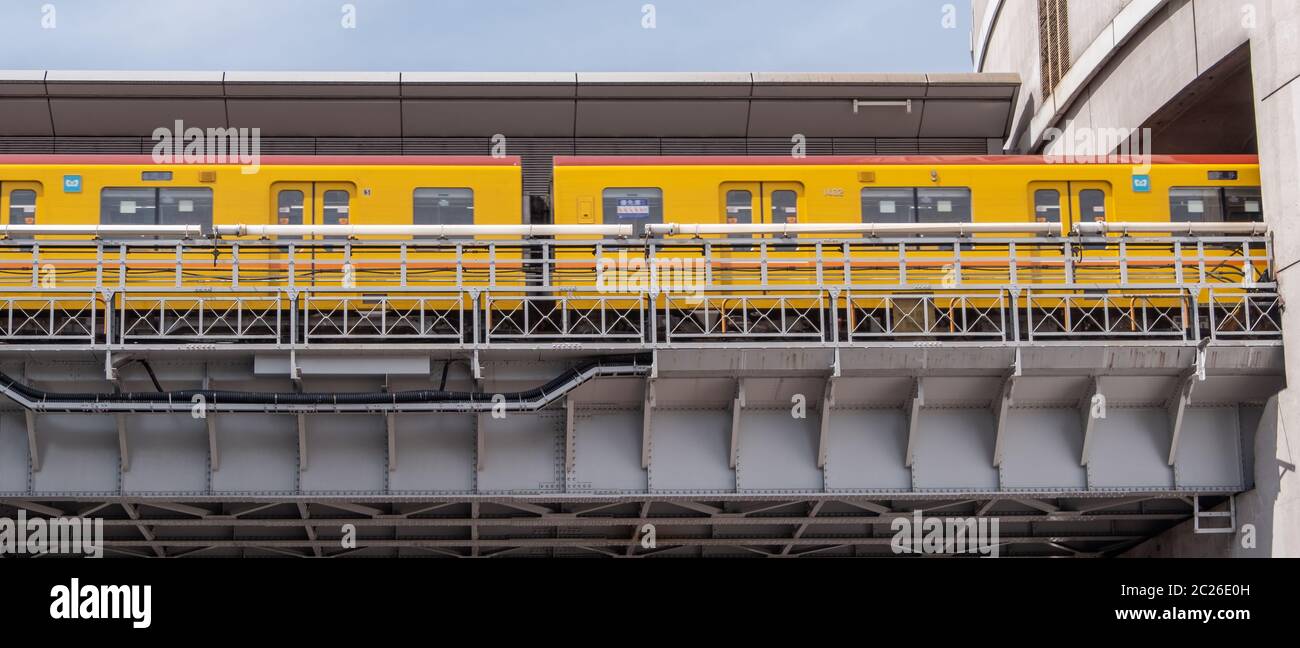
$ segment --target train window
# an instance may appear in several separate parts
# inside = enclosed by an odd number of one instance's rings
[[[1061,223],[1060,192],[1054,189],[1040,189],[1035,191],[1034,196],[1035,221],[1041,223]]]
[[[729,190],[726,195],[726,218],[727,224],[753,224],[753,197],[751,192],[747,190]],[[728,238],[738,238],[742,239],[753,238],[751,233],[730,234]],[[731,248],[735,251],[748,251],[753,247],[747,245]]]
[[[1079,195],[1080,221],[1104,222],[1107,218],[1105,199],[1105,191],[1094,189],[1089,189],[1080,191]]]
[[[798,223],[797,192],[789,190],[779,190],[771,192],[771,224]]]
[[[473,190],[468,188],[418,188],[414,190],[413,205],[413,224],[448,225],[472,225],[474,221],[474,199]]]
[[[635,236],[643,236],[645,223],[663,223],[663,194],[660,188],[607,188],[602,193],[603,223],[608,224],[633,224]]]
[[[915,190],[911,188],[864,188],[861,192],[861,203],[862,223],[913,223],[915,218]]]
[[[277,220],[279,225],[302,225],[304,212],[304,193],[300,190],[280,190],[277,195]]]
[[[970,188],[934,188],[917,188],[917,223],[963,223],[972,221],[972,202]]]
[[[1257,187],[1223,187],[1226,219],[1231,222],[1263,221],[1261,188]]]
[[[150,188],[108,187],[101,190],[101,224],[146,225],[157,225],[156,214],[157,189]]]
[[[198,225],[210,228],[213,220],[213,193],[211,188],[144,188],[111,187],[101,190],[101,224],[149,225]]]
[[[1175,187],[1170,189],[1170,214],[1171,222],[1219,222],[1223,220],[1222,203],[1219,188],[1199,187]]]
[[[350,196],[348,191],[342,190],[328,190],[323,193],[322,212],[322,225],[347,225],[350,221]]]
[[[36,191],[27,189],[15,189],[10,192],[10,203],[9,224],[19,225],[23,224],[30,225],[36,223]]]
[[[158,206],[159,224],[170,225],[200,225],[206,230],[210,230],[213,222],[213,192],[211,188],[159,188]]]

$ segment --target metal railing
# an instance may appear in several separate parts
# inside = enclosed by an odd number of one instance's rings
[[[752,239],[684,238],[632,240],[356,240],[0,241],[0,288],[46,287],[126,290],[145,287],[219,291],[263,287],[294,289],[337,287],[382,290],[411,287],[442,288],[529,286],[548,288],[591,285],[604,281],[609,273],[634,265],[650,279],[671,268],[699,274],[697,285],[757,288],[853,286],[863,284],[989,288],[1029,284],[1067,287],[1100,283],[1136,288],[1164,285],[1252,284],[1270,281],[1273,254],[1268,236],[1113,236],[931,237],[828,239]]]
[[[1268,236],[914,236],[894,238],[798,239],[669,238],[634,240],[260,240],[0,241],[0,344],[114,345],[227,342],[297,345],[381,342],[464,346],[545,343],[652,345],[742,341],[811,344],[864,344],[934,340],[1025,342],[1100,339],[1200,340],[1280,337],[1281,307],[1273,278],[1272,248]]]

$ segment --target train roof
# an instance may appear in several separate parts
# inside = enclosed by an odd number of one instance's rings
[[[811,156],[799,158],[788,156],[558,156],[554,158],[554,166],[677,166],[782,165],[842,165],[865,166],[910,165],[1009,165],[1080,164],[1076,162],[1056,160],[1049,161],[1045,156],[1019,155],[1014,156],[992,155],[973,156],[953,155],[930,156]],[[1150,158],[1150,164],[1206,164],[1247,165],[1258,164],[1258,155],[1155,155]],[[1096,162],[1081,162],[1085,164],[1115,164],[1132,165],[1140,160],[1121,157],[1113,161],[1103,159]]]
[[[265,155],[258,157],[258,164],[267,166],[288,165],[310,165],[325,166],[340,165],[373,166],[405,165],[418,166],[519,166],[522,159],[518,156],[462,156],[410,155]],[[187,165],[247,165],[232,154],[225,162],[156,162],[150,155],[68,154],[0,154],[0,165],[67,165],[71,164],[88,165],[151,165],[164,166]]]

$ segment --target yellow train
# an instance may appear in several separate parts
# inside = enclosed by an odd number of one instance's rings
[[[0,209],[5,225],[190,225],[210,233],[215,225],[382,225],[387,224],[516,225],[520,224],[522,184],[519,157],[381,156],[266,156],[255,170],[235,164],[156,164],[146,156],[94,155],[90,156],[0,155]],[[339,287],[389,284],[396,272],[399,249],[358,246],[355,251],[344,251],[342,244],[327,248],[312,244],[290,255],[286,243],[305,240],[319,245],[320,235],[292,237],[226,236],[246,243],[240,257],[193,252],[184,255],[184,286],[227,284],[236,265],[242,286],[272,287],[289,285]],[[486,284],[489,264],[497,267],[496,285],[512,286],[523,282],[520,250],[503,248],[498,255],[481,248],[467,248],[460,259],[461,275],[457,277],[455,252],[446,249],[408,255],[405,263],[412,283],[448,286]],[[56,270],[60,287],[94,286],[98,280],[119,286],[116,276],[96,277],[98,259],[82,250],[45,245],[38,259]],[[133,254],[126,286],[169,286],[177,258],[161,249],[155,254]],[[32,256],[5,249],[0,265],[12,283],[31,273]],[[35,238],[39,241],[91,238],[47,233]],[[257,245],[259,238],[270,240],[279,247]]]
[[[1156,156],[1145,170],[1129,164],[1052,164],[1039,157],[709,157],[556,157],[550,219],[556,225],[634,225],[639,236],[649,224],[1058,223],[1063,235],[1078,223],[1115,221],[1159,223],[1261,221],[1263,212],[1256,156]],[[0,217],[5,225],[220,225],[524,224],[520,158],[380,156],[264,157],[254,174],[236,164],[156,164],[144,156],[0,156]],[[915,245],[902,251],[910,274],[899,277],[900,252],[857,234],[852,245],[815,246],[820,241],[853,239],[843,234],[705,234],[715,246],[705,267],[712,285],[800,295],[814,285],[997,284],[1011,281],[1006,245]],[[244,236],[242,257],[194,252],[182,258],[185,286],[220,284],[238,264],[242,286],[356,287],[391,285],[400,264],[410,286],[518,286],[539,281],[539,265],[518,248],[467,248],[458,256],[448,246],[403,254],[394,246],[310,246],[310,252],[258,245],[258,236]],[[1017,253],[1017,284],[1052,283],[1115,283],[1117,246],[1080,245],[1067,257],[1059,244],[1023,244]],[[576,289],[592,289],[601,260],[591,247],[565,246],[584,235],[556,235],[552,285]],[[98,261],[83,250],[46,248],[39,259],[58,268],[60,286],[95,285]],[[1183,249],[1184,264],[1142,260],[1142,249],[1133,249],[1126,279],[1135,283],[1172,283],[1178,270],[1196,271],[1195,249]],[[126,286],[165,284],[178,261],[168,250],[157,250],[142,263],[137,256]],[[1237,250],[1210,251],[1212,280],[1233,283],[1262,270],[1235,258]],[[23,286],[33,270],[31,253],[0,247],[0,282]],[[658,258],[700,261],[704,251],[691,236],[678,235],[658,244]],[[365,271],[348,278],[349,261]],[[601,257],[608,262],[617,246],[610,244]]]
[[[1262,205],[1257,157],[1237,156],[1156,156],[1145,169],[1128,164],[1059,164],[1028,156],[952,157],[563,157],[555,159],[554,220],[558,224],[633,223],[640,227],[663,222],[725,224],[905,224],[1018,223],[1059,224],[1058,234],[1069,234],[1076,224],[1114,221],[1160,223],[1262,221]],[[702,238],[716,244],[706,263],[712,285],[737,287],[731,296],[748,295],[743,303],[720,301],[709,305],[722,312],[737,308],[771,308],[774,294],[795,298],[784,303],[806,306],[812,294],[799,286],[858,286],[855,295],[839,298],[868,310],[884,304],[869,287],[1067,284],[1168,284],[1193,282],[1204,267],[1207,282],[1235,283],[1259,279],[1265,267],[1242,260],[1241,250],[1223,244],[1182,250],[1183,263],[1171,263],[1175,251],[1166,246],[1077,244],[1067,256],[1061,243],[1020,243],[1015,250],[1000,244],[899,247],[860,235],[825,233],[705,234],[674,238]],[[960,299],[935,300],[930,304],[945,310],[990,304],[977,288]],[[657,257],[698,257],[704,253],[697,244],[673,249],[670,238],[657,249]],[[1152,290],[1141,304],[1168,307],[1179,302],[1159,297],[1172,291]],[[576,248],[566,256],[574,265],[592,264],[592,252]],[[1098,305],[1098,301],[1060,301],[1061,307]],[[828,239],[861,241],[850,245],[815,245]],[[976,240],[1007,239],[1005,235],[976,235]],[[906,301],[900,308],[911,311],[916,303]],[[676,300],[689,308],[689,296]]]

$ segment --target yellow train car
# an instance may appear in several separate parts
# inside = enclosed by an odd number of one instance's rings
[[[0,219],[11,225],[191,225],[210,233],[215,225],[286,225],[521,224],[522,176],[519,157],[417,156],[265,156],[255,168],[229,164],[157,164],[148,156],[96,155],[0,155]],[[292,276],[294,286],[366,289],[368,285],[393,285],[400,270],[400,246],[361,249],[344,259],[344,243],[289,253],[285,244],[302,238],[244,236],[241,257],[192,252],[184,256],[184,288],[228,286],[236,262],[242,287],[287,287]],[[61,288],[94,287],[97,280],[118,286],[119,276],[96,277],[98,261],[83,250],[62,251],[51,243],[42,247],[38,261],[56,274],[50,285]],[[413,287],[457,287],[456,256],[451,247],[408,251],[407,284]],[[176,253],[160,249],[132,253],[130,275],[122,278],[128,288],[175,286]],[[524,275],[519,249],[503,249],[496,253],[497,286],[523,285]],[[488,251],[468,248],[462,256],[461,285],[487,285]],[[0,283],[30,286],[33,258],[9,253],[0,262]],[[37,241],[76,240],[77,236],[44,235]],[[412,239],[389,235],[357,238]]]
[[[1063,235],[1080,222],[1198,222],[1263,220],[1257,157],[1221,154],[1217,156],[1155,156],[1146,170],[1127,163],[1065,164],[1031,156],[814,157],[562,157],[555,160],[553,220],[558,224],[688,223],[692,224],[881,223],[1059,223]],[[871,247],[860,234],[800,233],[794,239],[770,240],[764,262],[756,245],[728,243],[736,234],[703,235],[717,245],[710,266],[713,284],[752,288],[762,283],[766,295],[780,292],[783,286],[834,285],[887,285],[1004,284],[1010,282],[1007,247],[973,246],[954,264],[954,246],[909,248],[907,277],[899,278],[897,248]],[[1017,250],[1017,283],[1066,283],[1067,264],[1075,283],[1119,283],[1116,246],[1084,245],[1066,260],[1055,243],[1038,251],[1026,243]],[[1136,247],[1125,252],[1134,259],[1126,270],[1129,283],[1174,283],[1177,264],[1141,261],[1144,251]],[[823,248],[823,277],[815,282],[815,243],[820,240],[862,238],[861,252],[851,251],[850,278],[845,282],[842,246]],[[1243,267],[1228,260],[1215,264],[1220,281],[1240,281]],[[698,256],[698,245],[675,251],[661,247],[658,256]],[[591,265],[596,260],[573,253],[568,262]],[[1214,251],[1214,258],[1231,257],[1232,251]],[[1195,251],[1185,250],[1192,266]],[[782,235],[761,234],[759,240]],[[1008,235],[976,235],[985,239]]]

